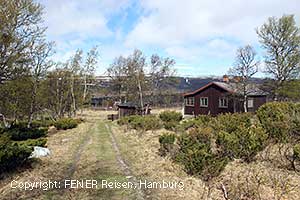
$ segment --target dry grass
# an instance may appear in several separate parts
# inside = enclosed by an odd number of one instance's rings
[[[155,108],[152,110],[151,111],[152,114],[159,114],[160,112],[167,111],[171,111],[182,112],[182,107],[172,107],[170,108]]]
[[[35,162],[33,167],[26,170],[21,173],[10,174],[8,178],[0,181],[0,187],[1,199],[28,199],[39,198],[44,195],[48,196],[47,195],[48,192],[38,189],[30,191],[26,191],[17,189],[12,189],[9,183],[13,180],[20,182],[31,181],[29,182],[40,181],[57,180],[61,180],[65,178],[65,173],[69,167],[72,161],[73,153],[77,147],[79,142],[85,134],[85,132],[88,128],[89,124],[87,123],[82,123],[75,129],[64,131],[60,131],[55,134],[51,135],[48,139],[47,145],[51,152],[51,155],[48,157],[44,157],[39,159]]]
[[[120,129],[116,126],[112,128],[114,132],[117,137],[118,141],[121,146],[122,153],[129,162],[136,176],[143,180],[144,179],[151,181],[161,182],[163,181],[169,181],[184,182],[184,190],[174,189],[163,189],[153,190],[147,191],[152,199],[202,199],[199,197],[203,197],[207,196],[207,188],[205,184],[199,179],[188,175],[182,170],[181,166],[173,163],[170,159],[159,156],[158,153],[159,144],[158,139],[161,131],[155,132],[148,131],[148,132],[139,137],[137,132],[131,131],[124,132],[124,130]]]
[[[115,111],[97,111],[87,110],[80,115],[86,120],[75,129],[58,132],[49,136],[47,144],[52,153],[50,157],[45,157],[33,163],[32,167],[20,172],[9,174],[7,178],[0,181],[0,199],[135,199],[134,191],[127,190],[101,189],[89,189],[54,191],[45,191],[37,189],[32,191],[23,191],[11,188],[9,183],[13,180],[22,181],[33,181],[62,180],[69,176],[73,179],[95,179],[99,181],[103,179],[123,181],[127,180],[116,160],[116,155],[113,149],[105,124],[111,124],[123,158],[131,168],[132,174],[139,179],[158,182],[167,181],[184,182],[184,190],[174,189],[145,189],[146,199],[203,199],[224,200],[224,194],[222,187],[228,194],[228,199],[256,199],[265,200],[269,199],[282,200],[288,199],[295,200],[300,199],[300,174],[280,167],[275,145],[271,147],[269,159],[266,159],[266,152],[262,152],[257,158],[256,162],[246,164],[236,160],[228,164],[220,176],[207,183],[198,178],[186,174],[181,166],[175,163],[167,157],[161,157],[158,153],[159,146],[158,137],[164,130],[142,133],[131,130],[126,130],[111,122],[105,121],[107,114],[115,113]],[[157,114],[165,109],[153,110]],[[74,166],[74,171],[69,170]]]
[[[279,200],[288,199],[295,200],[300,199],[300,174],[286,169],[281,169],[271,163],[263,161],[259,159],[255,162],[247,164],[237,160],[228,164],[220,176],[208,183],[202,181],[198,178],[187,175],[181,167],[167,158],[162,157],[158,155],[159,144],[158,139],[163,130],[155,131],[151,131],[141,134],[133,130],[127,130],[116,125],[113,129],[118,138],[120,144],[122,144],[121,148],[124,154],[131,164],[136,176],[153,181],[179,181],[183,182],[185,187],[183,191],[179,190],[170,190],[162,189],[148,192],[153,199],[225,199],[222,187],[226,190],[229,199],[256,199],[265,200],[272,199]]]

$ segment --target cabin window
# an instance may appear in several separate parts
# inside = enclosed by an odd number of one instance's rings
[[[253,108],[254,106],[254,100],[252,99],[248,99],[247,103],[248,107],[249,108]]]
[[[224,98],[219,98],[219,107],[222,108],[228,108],[228,98],[226,98],[222,97]]]
[[[200,107],[208,107],[208,97],[200,97]]]
[[[185,105],[188,106],[194,106],[194,97],[187,97],[189,98],[185,98]]]

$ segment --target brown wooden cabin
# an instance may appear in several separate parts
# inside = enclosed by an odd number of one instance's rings
[[[233,85],[223,82],[211,82],[192,92],[186,93],[184,95],[184,114],[197,116],[198,115],[205,115],[209,114],[215,116],[221,113],[226,113],[243,112],[243,97],[240,93],[235,90]],[[249,88],[248,96],[248,100],[247,104],[249,112],[254,112],[262,105],[267,102],[267,95],[256,87],[252,87],[251,92]]]
[[[138,104],[137,104],[130,102],[125,102],[127,103],[122,103],[118,105],[118,110],[119,118],[126,116],[135,115],[147,115],[151,113],[151,109],[149,105],[150,104],[145,104],[142,110],[140,105],[139,107]]]

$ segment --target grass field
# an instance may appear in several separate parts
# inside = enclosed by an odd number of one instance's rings
[[[51,156],[38,159],[24,169],[8,174],[0,183],[0,199],[121,199],[200,199],[224,199],[222,187],[230,188],[230,193],[246,190],[254,196],[244,199],[291,199],[295,200],[300,199],[300,178],[299,174],[271,167],[259,157],[256,162],[245,164],[237,160],[228,164],[221,175],[209,183],[203,182],[199,178],[190,176],[185,173],[181,166],[173,162],[168,157],[161,157],[158,153],[159,146],[158,137],[164,130],[139,132],[121,127],[114,122],[106,121],[107,111],[85,111],[81,116],[86,120],[76,128],[58,132],[49,136],[47,145],[51,152]],[[36,188],[30,191],[11,187],[12,180],[19,183],[55,180],[62,182],[70,180],[92,180],[97,181],[97,188],[74,188],[64,187],[47,190]],[[103,180],[110,182],[129,182],[138,185],[138,181],[159,182],[183,182],[184,188],[167,189],[138,187],[133,189],[119,188],[105,188],[100,186]],[[257,196],[257,191],[264,195]],[[162,110],[154,110],[155,114]]]

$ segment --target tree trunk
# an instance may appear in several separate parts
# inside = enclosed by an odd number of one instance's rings
[[[247,105],[247,95],[245,95],[244,98],[243,107],[244,105],[244,112],[248,112]]]
[[[142,107],[144,107],[143,103],[144,105],[143,101],[143,97],[141,84],[139,78],[138,79],[138,85],[140,100],[140,102],[142,114],[143,116],[143,112],[144,108]]]
[[[234,113],[235,113],[237,109],[236,108],[236,100],[237,99],[233,98],[233,105]]]
[[[31,126],[31,124],[33,119],[33,115],[35,112],[36,101],[37,89],[37,84],[39,84],[35,81],[34,80],[32,93],[31,96],[32,94],[31,101],[30,110],[28,122],[27,127],[30,128]]]
[[[71,85],[71,89],[70,87],[71,91],[72,103],[73,111],[73,115],[76,116],[76,102],[74,92],[74,76],[72,76]]]
[[[84,85],[83,98],[83,104],[85,102],[87,94],[87,78],[85,74],[84,76]]]
[[[245,112],[249,111],[247,109],[247,85],[245,81],[243,84],[243,90],[244,98],[243,102],[244,112]]]
[[[83,99],[82,103],[83,105],[82,104],[80,111],[81,109],[81,116],[83,113],[83,106],[86,100],[87,92],[87,78],[85,74],[84,77],[84,86],[83,97],[82,101]]]
[[[57,105],[54,107],[57,107],[57,115],[60,119],[62,115],[62,93],[60,89],[59,80],[58,78],[56,82],[57,87],[56,89],[57,101]]]

